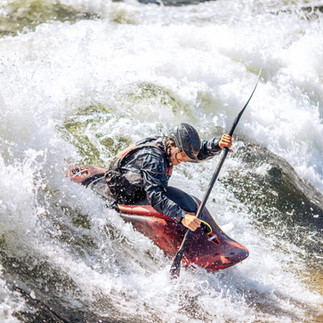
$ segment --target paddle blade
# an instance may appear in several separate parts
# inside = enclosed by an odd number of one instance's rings
[[[192,231],[188,230],[187,231],[185,234],[180,247],[177,253],[174,258],[170,271],[170,274],[172,279],[177,279],[179,276],[181,267],[181,260],[183,256],[185,248],[187,241],[190,236],[191,232]]]
[[[170,273],[171,279],[177,279],[179,277],[180,273],[181,265],[182,253],[180,252],[178,252],[174,258],[172,265],[170,269]]]

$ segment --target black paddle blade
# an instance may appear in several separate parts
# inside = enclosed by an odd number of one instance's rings
[[[175,257],[174,258],[172,265],[170,269],[170,273],[171,279],[177,279],[179,277],[181,268],[181,262],[182,254],[177,253]]]
[[[190,237],[191,232],[192,231],[188,230],[187,231],[185,234],[180,247],[178,251],[173,260],[172,266],[171,266],[170,270],[170,274],[172,279],[176,279],[179,277],[181,266],[181,259],[182,259],[185,248],[186,243],[189,237]]]
[[[171,265],[170,272],[170,276],[172,280],[174,280],[178,278],[180,274],[181,266],[181,260],[182,260],[186,244],[189,238],[192,231],[188,230],[185,235],[182,242],[180,247],[178,251],[173,260],[172,267]],[[199,216],[199,211],[198,214]]]

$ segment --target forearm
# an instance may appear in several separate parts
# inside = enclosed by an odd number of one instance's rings
[[[201,148],[199,153],[197,157],[198,160],[200,161],[211,158],[216,155],[218,155],[221,151],[221,149],[219,145],[219,141],[215,138],[212,139],[208,141],[204,140],[203,140],[201,144]]]
[[[182,219],[185,215],[185,213],[175,202],[171,200],[165,195],[164,190],[160,187],[152,187],[147,190],[147,198],[149,202],[154,209],[160,213],[165,215],[173,219],[178,223],[180,223]]]
[[[226,148],[230,148],[232,145],[232,139],[229,135],[223,134],[220,140],[218,140],[214,138],[208,141],[202,141],[200,153],[198,154],[197,158],[202,161],[203,160],[211,158],[216,155],[220,153],[222,149]]]

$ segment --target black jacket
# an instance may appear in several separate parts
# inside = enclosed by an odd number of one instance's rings
[[[166,156],[165,138],[160,137],[155,139],[148,138],[137,143],[139,148],[130,151],[122,161],[119,169],[122,177],[130,183],[130,189],[142,192],[141,196],[145,196],[152,207],[160,213],[165,215],[173,219],[179,223],[187,212],[183,210],[174,202],[165,195],[169,177],[166,173],[166,169],[172,166]],[[202,141],[200,151],[197,157],[198,161],[200,161],[211,158],[221,151],[217,140],[213,139],[209,141]],[[141,145],[147,142],[156,146],[144,146],[140,148]]]

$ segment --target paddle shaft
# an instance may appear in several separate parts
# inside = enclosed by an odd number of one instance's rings
[[[229,151],[230,150],[226,147],[222,156],[213,175],[208,188],[202,201],[197,212],[196,217],[200,218],[213,187],[217,179],[221,169]],[[178,278],[180,271],[180,264],[185,248],[187,242],[191,234],[191,230],[188,230],[185,235],[182,241],[180,248],[175,256],[171,267],[170,272],[172,278]],[[260,77],[262,70],[259,73],[257,82],[248,100],[238,115],[235,119],[228,134],[232,136],[235,129],[244,111],[248,105],[257,87]]]

